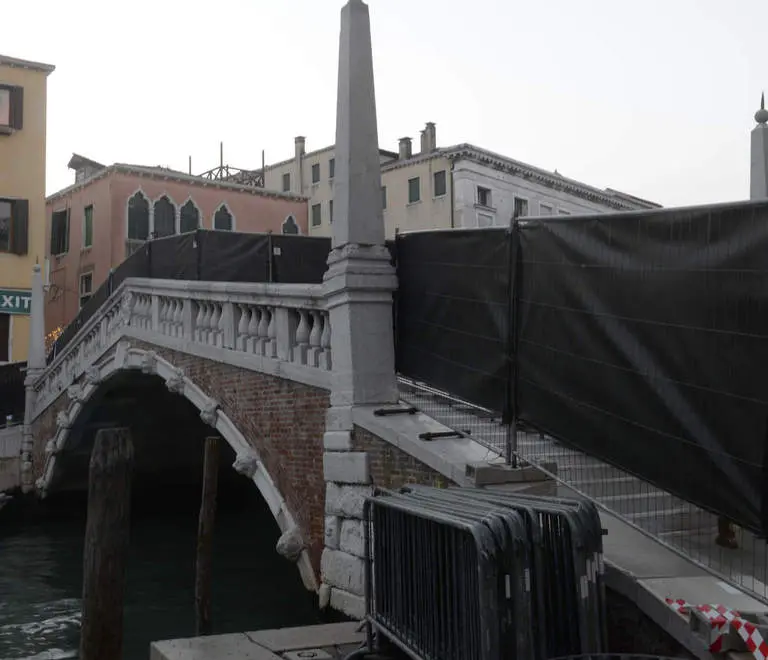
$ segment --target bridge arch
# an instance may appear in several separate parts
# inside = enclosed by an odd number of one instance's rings
[[[242,433],[216,400],[212,398],[180,369],[153,351],[132,347],[127,340],[118,343],[114,352],[99,364],[86,369],[82,382],[67,388],[68,406],[57,414],[55,435],[46,442],[43,472],[34,485],[41,497],[45,497],[56,470],[57,458],[66,444],[78,417],[106,381],[121,371],[139,370],[144,374],[156,376],[163,380],[167,389],[186,398],[199,412],[202,420],[216,431],[231,447],[236,457],[232,466],[236,471],[252,480],[267,504],[282,533],[277,545],[278,552],[297,564],[303,583],[308,590],[317,591],[318,586],[309,551],[296,520],[280,490],[261,459],[258,452]]]

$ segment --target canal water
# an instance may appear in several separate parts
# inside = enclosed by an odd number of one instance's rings
[[[85,495],[59,497],[46,504],[25,503],[9,506],[0,512],[0,660],[76,658],[79,636],[83,538],[86,518]],[[147,660],[150,641],[194,636],[194,566],[200,489],[196,487],[142,493],[134,498],[124,616],[125,660]],[[322,622],[311,595],[303,588],[297,568],[276,553],[277,526],[255,487],[248,483],[246,487],[220,493],[215,533],[213,611],[214,633],[240,632],[259,629],[318,623]]]

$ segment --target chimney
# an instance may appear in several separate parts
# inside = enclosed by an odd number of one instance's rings
[[[404,137],[399,140],[399,158],[400,160],[411,158],[412,154],[412,141],[410,137]]]
[[[295,139],[295,153],[296,159],[305,155],[305,146],[306,138],[303,136],[296,136]]]
[[[423,138],[422,149],[425,153],[434,151],[437,149],[436,132],[436,126],[434,122],[427,122],[424,131],[422,132]]]
[[[297,136],[295,139],[295,167],[293,175],[291,177],[291,191],[301,195],[304,191],[303,170],[303,160],[305,153],[305,144],[306,138],[303,136]]]

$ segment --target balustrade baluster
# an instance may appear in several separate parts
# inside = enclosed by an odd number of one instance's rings
[[[175,304],[174,325],[175,327],[174,336],[179,338],[183,337],[183,307],[184,301],[181,299],[177,299]]]
[[[221,336],[220,322],[222,316],[220,303],[214,302],[212,304],[212,312],[210,322],[211,331],[209,344],[213,346],[219,346],[221,342],[220,340]]]
[[[239,310],[239,321],[237,326],[236,349],[240,351],[247,351],[247,339],[248,327],[250,319],[250,310],[246,305],[240,304],[236,306]]]
[[[193,339],[201,343],[203,342],[203,335],[204,327],[203,325],[205,313],[205,303],[198,301],[197,304],[197,313],[195,323],[195,329],[193,335]]]
[[[297,312],[299,316],[299,322],[296,333],[296,349],[294,352],[294,358],[298,363],[303,365],[307,363],[307,355],[309,346],[310,324],[308,310],[299,309]]]
[[[269,319],[267,331],[267,343],[265,347],[265,356],[272,358],[277,358],[277,335],[276,312],[276,308],[268,306],[267,311],[269,315]]]
[[[250,314],[248,329],[248,341],[246,349],[249,353],[257,353],[259,346],[259,328],[261,316],[261,310],[257,307],[253,306],[249,308]]]
[[[319,367],[319,362],[320,354],[322,350],[321,346],[322,328],[322,321],[320,312],[313,309],[310,313],[310,317],[312,321],[312,326],[309,338],[309,344],[307,365],[314,367]]]
[[[269,326],[269,311],[267,307],[258,307],[259,321],[257,330],[256,351],[259,355],[266,355],[269,338],[268,332]]]

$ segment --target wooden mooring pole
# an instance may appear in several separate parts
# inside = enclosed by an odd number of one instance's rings
[[[211,633],[212,568],[213,538],[215,518],[218,481],[219,455],[219,439],[215,437],[208,437],[205,441],[205,449],[203,473],[202,498],[199,516],[196,563],[195,596],[196,614],[196,635],[207,635]]]
[[[123,608],[125,577],[125,560],[129,538],[131,476],[133,464],[133,447],[129,428],[113,428],[98,430],[90,459],[88,507],[84,549],[84,558],[82,618],[79,659],[84,660],[121,660],[123,643]]]

